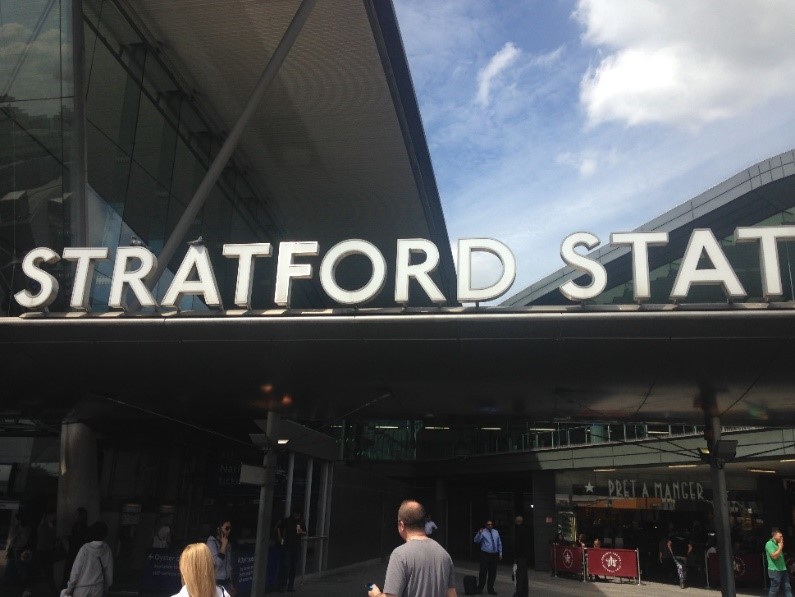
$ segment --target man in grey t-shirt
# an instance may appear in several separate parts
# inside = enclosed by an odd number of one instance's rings
[[[436,541],[427,537],[425,533],[425,510],[419,502],[412,500],[405,500],[401,505],[398,512],[398,532],[405,543],[393,550],[388,563],[383,593],[376,584],[368,592],[368,597],[416,597],[457,597],[455,586],[454,569],[451,557]]]

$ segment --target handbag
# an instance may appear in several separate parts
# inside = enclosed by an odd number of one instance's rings
[[[677,570],[678,577],[680,582],[680,586],[683,586],[686,581],[686,568],[682,565],[669,548],[672,557]]]

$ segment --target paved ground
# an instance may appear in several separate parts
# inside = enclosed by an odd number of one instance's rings
[[[639,585],[626,582],[583,582],[573,579],[558,577],[552,577],[547,573],[530,571],[530,597],[586,595],[652,597],[678,595],[720,597],[720,591],[716,589],[694,588],[681,589],[677,586],[644,581]],[[332,573],[320,578],[297,580],[295,597],[367,597],[366,583],[373,582],[381,586],[385,575],[386,563],[353,567],[342,572]],[[511,597],[513,593],[513,585],[508,567],[501,567],[498,571],[498,575],[495,589],[500,597]],[[477,575],[475,563],[456,566],[459,597],[463,595],[462,577],[467,574]],[[760,588],[739,587],[736,595],[757,597],[768,594]]]
[[[643,581],[640,586],[634,583],[613,581],[583,582],[573,578],[552,577],[547,573],[530,571],[530,597],[583,596],[617,596],[652,597],[689,596],[720,597],[720,590],[690,587],[683,590],[674,585]],[[328,573],[321,577],[297,578],[295,597],[367,597],[366,583],[373,582],[382,586],[386,568],[386,562],[353,566],[342,571]],[[513,597],[513,587],[508,566],[500,566],[495,588],[500,597]],[[477,563],[465,561],[456,567],[458,595],[463,596],[463,576],[469,574],[477,575]],[[760,587],[746,587],[738,587],[737,595],[744,597],[759,597],[768,594]],[[139,595],[137,591],[126,591],[119,587],[113,587],[109,597],[131,597]],[[21,592],[0,585],[0,597],[20,597]],[[35,588],[31,597],[53,597],[40,586]],[[150,595],[147,597],[169,597]]]

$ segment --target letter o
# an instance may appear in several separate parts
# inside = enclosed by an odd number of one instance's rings
[[[333,246],[323,258],[320,268],[320,279],[321,285],[330,298],[343,305],[354,305],[363,304],[373,299],[383,288],[386,278],[386,262],[381,252],[370,242],[360,239],[349,239],[341,242]],[[364,286],[359,289],[351,291],[341,288],[336,282],[335,275],[338,264],[345,258],[354,254],[360,254],[366,257],[371,263],[373,270],[371,278]]]

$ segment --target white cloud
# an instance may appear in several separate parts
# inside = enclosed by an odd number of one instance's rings
[[[586,178],[591,176],[596,173],[599,161],[595,155],[589,153],[580,155],[576,155],[570,152],[564,152],[556,156],[555,161],[557,164],[570,167],[577,170],[581,177]]]
[[[520,50],[511,42],[507,42],[490,60],[486,66],[478,72],[477,77],[478,83],[477,102],[486,107],[489,103],[489,99],[490,91],[493,81],[504,71],[514,63],[520,54]]]
[[[541,67],[550,67],[560,62],[564,54],[565,46],[562,45],[552,51],[533,57],[530,63],[531,65]]]
[[[629,124],[660,123],[696,128],[712,121],[736,117],[781,96],[795,96],[791,82],[795,74],[795,38],[792,34],[792,25],[795,21],[795,3],[790,0],[773,0],[757,5],[738,0],[581,0],[573,16],[584,26],[583,42],[605,52],[599,63],[587,71],[581,82],[580,98],[590,125],[613,121]]]
[[[795,119],[790,92],[792,77],[770,82],[777,91],[767,100],[759,100],[760,89],[737,89],[738,74],[709,68],[710,62],[730,64],[750,82],[755,69],[764,72],[790,62],[791,33],[777,21],[794,22],[773,0],[744,3],[740,11],[733,0],[699,2],[634,0],[624,3],[571,0],[572,7],[579,2],[578,21],[570,20],[570,9],[561,9],[558,22],[539,11],[561,6],[556,3],[504,3],[514,11],[497,11],[481,1],[431,2],[420,0],[395,0],[433,161],[450,238],[491,237],[506,243],[517,257],[517,277],[512,294],[563,266],[559,253],[560,241],[573,231],[588,230],[607,242],[610,232],[629,231],[757,162],[793,147]],[[600,126],[586,126],[581,83],[590,66],[594,75],[606,60],[618,61],[619,66],[639,64],[622,82],[627,88],[609,97],[620,105],[616,116],[606,117],[611,106],[602,105]],[[477,100],[477,74],[508,40],[522,53],[489,82],[487,110]],[[501,274],[497,259],[472,261],[474,285],[487,287]],[[655,97],[671,86],[680,94],[682,71],[694,87],[692,95]],[[673,123],[680,126],[629,126],[632,105],[647,122]],[[725,97],[712,93],[713,102],[703,99],[704,76],[714,87],[733,90]],[[645,86],[642,102],[629,103],[638,93],[632,85]],[[532,27],[542,21],[548,35],[539,36]],[[750,102],[746,111],[734,113],[743,98]],[[682,70],[685,60],[698,66]],[[737,43],[742,35],[756,41]],[[596,11],[586,19],[585,9]]]

